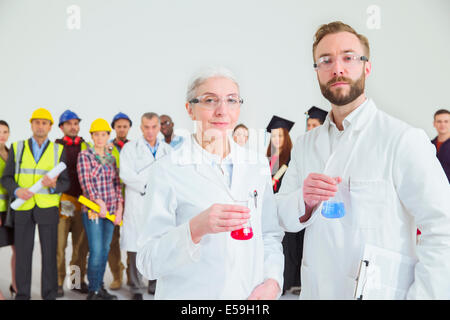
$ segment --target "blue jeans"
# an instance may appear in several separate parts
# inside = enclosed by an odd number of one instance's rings
[[[89,248],[89,254],[87,272],[89,291],[99,291],[103,284],[103,279],[106,268],[106,266],[114,229],[114,224],[106,218],[99,218],[97,224],[95,220],[89,220],[87,212],[83,212],[82,217],[88,240]]]

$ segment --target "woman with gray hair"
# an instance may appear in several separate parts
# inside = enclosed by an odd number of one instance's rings
[[[284,261],[281,243],[283,233],[278,223],[269,167],[266,160],[235,144],[229,134],[238,120],[242,103],[238,83],[228,69],[208,69],[193,79],[188,88],[186,110],[191,119],[196,122],[196,132],[166,159],[157,162],[152,166],[143,208],[147,214],[147,220],[138,243],[137,266],[140,272],[149,279],[158,279],[156,288],[155,299],[276,299],[281,293]]]

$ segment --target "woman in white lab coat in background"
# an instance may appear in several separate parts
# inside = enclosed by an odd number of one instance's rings
[[[264,158],[236,144],[229,134],[238,120],[242,101],[237,82],[229,71],[220,68],[208,70],[195,78],[188,87],[186,109],[192,120],[196,122],[196,132],[177,150],[153,166],[144,201],[144,209],[149,215],[138,243],[137,268],[147,279],[157,279],[155,299],[275,299],[280,296],[283,283],[284,260],[281,243],[283,232],[278,224],[269,166]],[[236,240],[230,236],[239,231],[249,220],[252,229],[245,228],[244,236],[254,236],[246,240]]]

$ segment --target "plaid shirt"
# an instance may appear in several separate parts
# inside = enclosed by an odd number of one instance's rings
[[[96,199],[103,199],[110,214],[115,214],[119,203],[124,201],[123,200],[118,170],[115,163],[102,165],[96,157],[95,151],[91,148],[78,153],[77,170],[79,180],[83,193],[83,195],[93,201]],[[87,208],[82,208],[86,211],[87,211]]]

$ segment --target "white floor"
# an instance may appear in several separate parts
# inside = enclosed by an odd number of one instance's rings
[[[10,298],[9,288],[11,281],[11,269],[10,264],[12,251],[10,247],[2,247],[0,250],[0,290],[6,299]],[[31,298],[34,300],[41,300],[40,289],[41,268],[40,245],[37,236],[35,243],[33,254],[33,264],[32,279]],[[131,298],[131,295],[126,284],[126,274],[124,274],[124,282],[121,289],[116,291],[109,290],[109,285],[112,281],[112,275],[108,266],[107,268],[104,281],[106,289],[112,294],[117,295],[119,300],[127,300]],[[65,296],[57,300],[86,300],[86,294],[80,294],[66,288],[64,288]],[[69,235],[68,246],[66,250],[66,260],[68,266],[71,256],[72,249]],[[280,298],[282,300],[293,300],[298,299],[298,297],[290,293],[287,293]],[[153,300],[155,296],[148,294],[145,289],[144,300]],[[126,264],[126,256],[125,252],[122,252],[122,259],[125,266]],[[146,280],[144,283],[148,283]]]

